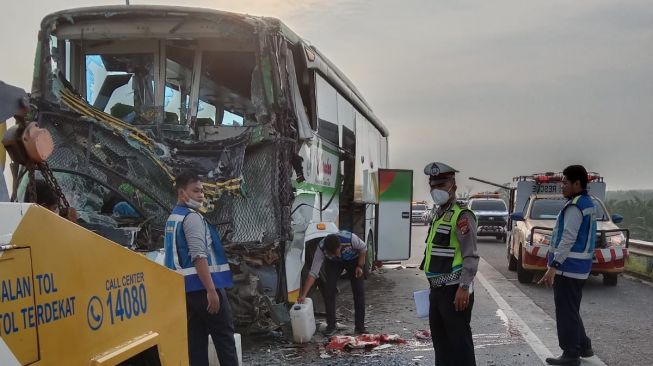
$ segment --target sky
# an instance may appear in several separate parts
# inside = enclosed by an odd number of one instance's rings
[[[390,167],[415,170],[415,199],[427,199],[429,195],[423,168],[430,161],[441,161],[459,169],[458,190],[484,190],[490,187],[467,180],[471,176],[501,183],[509,182],[512,177],[543,171],[560,171],[567,165],[580,163],[604,176],[610,190],[653,188],[653,2],[646,0],[552,0],[542,1],[512,0],[400,1],[378,0],[361,1],[331,0],[150,1],[132,0],[131,4],[165,4],[204,7],[280,18],[296,32],[316,46],[351,79],[390,131]],[[0,43],[4,51],[0,61],[0,80],[30,89],[37,30],[44,15],[61,9],[104,4],[125,4],[121,1],[48,0],[3,1],[0,17]]]

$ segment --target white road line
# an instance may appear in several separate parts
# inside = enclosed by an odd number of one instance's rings
[[[518,288],[510,282],[487,262],[481,258],[481,262],[476,277],[496,303],[508,318],[517,328],[541,361],[546,365],[545,358],[553,356],[550,349],[545,343],[552,347],[556,344],[557,336],[555,333],[555,321],[550,317]],[[527,323],[500,294],[495,287],[496,286],[501,288],[503,294],[513,302],[515,306],[521,310],[521,314],[547,339],[544,343],[531,329]],[[583,360],[581,364],[586,365],[607,366],[596,356]]]
[[[489,282],[481,272],[477,272],[476,278],[480,281],[482,286],[487,290],[489,294],[508,318],[518,329],[526,341],[545,365],[545,358],[553,356],[552,352],[548,349],[516,312],[512,308]]]

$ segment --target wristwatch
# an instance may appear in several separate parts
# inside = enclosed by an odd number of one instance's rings
[[[559,268],[561,264],[560,263],[556,261],[552,261],[550,265],[550,267],[557,269]]]
[[[458,286],[461,288],[467,290],[469,290],[470,286],[470,284],[462,284],[462,283]]]

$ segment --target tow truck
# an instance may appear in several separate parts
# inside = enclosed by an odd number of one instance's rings
[[[58,194],[58,214],[33,203],[0,202],[0,366],[33,365],[188,365],[185,295],[183,277],[139,254],[78,225],[70,220],[72,210],[65,196]],[[56,194],[62,192],[46,161],[53,149],[52,135],[33,122],[26,93],[20,89],[2,84],[0,92],[1,120],[13,115],[17,123],[4,134],[2,142],[12,160],[12,168],[23,167],[28,178],[27,191],[35,199],[35,179],[37,171]]]
[[[512,190],[514,197],[514,209],[511,215],[511,226],[506,249],[509,270],[517,271],[519,283],[531,283],[536,272],[547,270],[547,258],[553,227],[559,213],[567,201],[562,194],[562,173],[546,173],[515,177],[516,188]],[[618,214],[610,215],[604,204],[606,189],[604,178],[597,173],[588,173],[588,190],[596,207],[597,227],[597,237],[595,245],[595,252],[591,274],[596,275],[603,275],[603,285],[616,286],[618,281],[618,274],[623,272],[626,259],[628,255],[629,230],[621,229],[616,225],[624,219]]]

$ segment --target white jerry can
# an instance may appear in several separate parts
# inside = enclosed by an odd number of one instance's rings
[[[209,334],[209,343],[208,347],[209,357],[209,366],[218,366],[220,365],[214,345],[212,339]],[[239,366],[242,366],[242,356],[241,339],[241,335],[237,333],[234,333],[234,338],[237,352],[238,362]]]
[[[290,311],[290,315],[294,342],[299,343],[305,343],[310,341],[316,330],[316,326],[312,301],[310,298],[306,298],[303,304],[297,303],[293,305]]]

